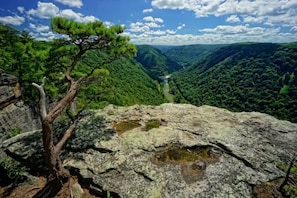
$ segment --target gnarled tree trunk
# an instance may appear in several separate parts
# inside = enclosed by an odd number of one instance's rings
[[[33,83],[32,85],[38,89],[40,94],[39,107],[40,105],[40,113],[42,125],[42,133],[43,145],[46,159],[50,172],[46,186],[33,197],[39,198],[54,197],[60,190],[65,182],[68,181],[70,175],[68,171],[64,168],[62,162],[60,158],[60,153],[63,146],[71,135],[75,128],[79,119],[79,118],[74,119],[72,123],[66,131],[60,141],[55,145],[53,140],[54,138],[53,124],[55,120],[62,112],[65,108],[69,107],[71,103],[77,95],[79,87],[79,83],[83,80],[81,78],[76,81],[70,80],[71,84],[69,89],[65,96],[47,113],[46,106],[46,97],[43,86],[44,86],[44,82],[40,85]]]

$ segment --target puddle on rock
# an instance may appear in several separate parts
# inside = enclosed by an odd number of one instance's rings
[[[155,119],[154,120],[150,120],[145,123],[145,127],[142,128],[143,131],[148,131],[154,128],[159,128],[161,126],[166,126],[167,124],[167,122],[163,120],[159,120]]]
[[[117,133],[119,135],[123,134],[125,132],[141,126],[140,121],[138,120],[130,120],[126,121],[123,121],[116,123],[113,124],[113,128]]]
[[[192,183],[202,178],[205,170],[208,165],[218,162],[221,155],[221,152],[213,147],[209,146],[200,146],[202,147],[180,148],[170,148],[164,151],[159,152],[155,154],[152,161],[158,165],[162,165],[170,163],[171,164],[175,164],[180,165],[181,169],[181,173],[186,183]]]

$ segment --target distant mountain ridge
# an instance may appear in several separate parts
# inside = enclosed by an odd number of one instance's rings
[[[197,44],[195,45],[191,45],[177,46],[169,48],[168,50],[164,52],[165,55],[176,62],[184,67],[187,67],[195,63],[199,60],[210,54],[217,49],[222,47],[226,45],[221,44],[215,45],[211,45]]]
[[[158,76],[163,76],[168,74],[179,70],[182,69],[182,66],[170,59],[158,49],[153,47],[154,46],[146,45],[138,45],[137,48],[137,55],[135,59],[140,63],[141,63],[146,70],[147,72],[152,78],[157,79],[160,77]]]
[[[172,77],[171,85],[172,90],[178,90],[182,97],[176,97],[176,102],[181,102],[180,98],[184,98],[191,103],[199,106],[205,104],[226,108],[233,111],[255,111],[264,112],[278,117],[279,118],[297,122],[297,43],[280,44],[264,43],[241,43],[224,46],[218,49],[196,64],[188,68],[175,73]]]

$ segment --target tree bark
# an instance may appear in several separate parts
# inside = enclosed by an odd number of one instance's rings
[[[55,145],[53,140],[54,138],[53,124],[55,120],[62,112],[66,107],[68,107],[75,98],[78,93],[79,85],[84,78],[81,78],[75,81],[71,80],[70,82],[71,84],[69,89],[63,98],[47,113],[46,106],[46,97],[43,86],[44,86],[44,81],[40,86],[35,83],[31,84],[38,89],[40,94],[40,98],[39,102],[42,127],[42,134],[43,144],[45,155],[46,160],[51,173],[48,179],[46,186],[33,197],[52,197],[58,193],[64,184],[70,176],[69,172],[63,167],[60,157],[60,152],[62,148],[71,135],[75,128],[79,119],[73,120],[73,122],[65,132],[63,136],[59,142]]]

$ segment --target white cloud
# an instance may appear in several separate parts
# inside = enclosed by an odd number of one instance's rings
[[[93,22],[99,20],[99,19],[93,16],[85,16],[83,17],[78,21],[84,23]],[[107,23],[109,22],[104,22]]]
[[[154,8],[163,9],[178,9],[182,10],[193,11],[197,17],[204,17],[210,15],[218,16],[227,15],[250,16],[256,18],[262,17],[264,23],[269,23],[273,25],[287,25],[292,26],[296,24],[297,0],[240,0],[242,1],[234,0],[152,0],[151,4]],[[280,21],[279,18],[286,19]],[[250,21],[247,18],[246,21]]]
[[[56,1],[68,6],[73,7],[78,7],[79,8],[83,5],[82,0],[56,0]]]
[[[6,24],[18,26],[24,23],[25,19],[24,17],[21,17],[17,15],[13,16],[10,16],[0,17],[0,22],[4,24]]]
[[[297,25],[295,26],[293,26],[290,30],[290,31],[294,31],[297,32]]]
[[[144,17],[143,20],[149,22],[163,23],[165,21],[161,18],[154,18],[151,16],[146,16],[148,17]]]
[[[52,38],[56,36],[56,34],[51,31],[47,32],[44,32],[40,33],[41,36],[46,37],[51,37]]]
[[[71,9],[67,9],[61,10],[54,4],[53,3],[49,3],[41,2],[39,1],[37,5],[37,9],[31,9],[26,13],[31,16],[36,16],[40,18],[47,19],[58,16],[60,16],[80,22],[86,23],[91,22],[93,22],[100,19],[93,16],[84,16],[83,14],[76,12],[75,12]],[[66,1],[65,1],[63,2],[68,2]]]
[[[222,32],[206,32],[198,35],[186,34],[180,35],[182,34],[173,34],[149,35],[145,33],[141,34],[129,33],[125,33],[131,38],[131,42],[135,44],[140,44],[163,45],[179,45],[202,44],[216,44],[220,43],[222,44],[226,44],[251,41],[256,42],[281,42],[279,43],[287,42],[291,42],[296,41],[297,33],[280,33],[278,29],[265,30],[258,31],[261,30],[254,29],[254,33],[252,30],[250,34],[245,34],[241,32],[232,34],[222,34]]]
[[[41,25],[37,25],[30,23],[29,26],[33,31],[38,32],[44,32],[49,31],[49,26]]]
[[[185,26],[185,24],[182,24],[178,26],[177,29],[178,30],[180,30],[184,28]]]
[[[265,20],[264,19],[263,17],[257,17],[249,16],[245,16],[244,18],[243,16],[243,21],[246,23],[261,23]]]
[[[18,6],[17,9],[20,13],[23,13],[24,11],[24,7]]]
[[[69,19],[80,20],[83,15],[79,13],[77,13],[70,9],[63,9],[65,10],[61,10],[59,14],[61,16]]]
[[[280,31],[280,27],[274,27],[266,28],[258,26],[258,27],[251,26],[248,24],[243,25],[237,25],[233,26],[229,25],[219,25],[213,28],[205,28],[198,31],[198,34],[195,35],[191,34],[176,34],[177,28],[176,31],[170,30],[161,30],[159,29],[155,30],[148,28],[143,30],[142,32],[138,31],[133,32],[129,31],[124,33],[131,38],[131,42],[135,44],[141,44],[164,45],[177,45],[200,44],[212,44],[225,43],[225,44],[250,41],[255,42],[291,42],[296,41],[297,35],[297,27],[291,29],[292,32],[287,33],[283,33]],[[139,27],[146,27],[145,23],[137,22]],[[183,25],[177,26],[182,28]]]
[[[176,32],[177,31],[167,29],[166,32],[168,34],[175,34]]]
[[[108,21],[105,21],[103,22],[106,27],[109,27],[113,25],[114,24]],[[121,26],[124,27],[126,26],[122,24]]]
[[[240,18],[236,15],[233,15],[229,16],[226,20],[226,22],[232,23],[241,22]]]
[[[155,28],[162,27],[160,25],[154,22],[151,22],[143,24],[151,28]]]
[[[186,3],[184,0],[152,0],[152,6],[162,9],[169,9],[167,8],[174,9],[184,9],[184,7]]]
[[[140,22],[135,22],[137,23],[132,23],[131,22],[129,31],[134,32],[145,32],[150,30],[149,26],[146,26],[144,23]]]
[[[154,18],[154,21],[159,23],[163,23],[165,21],[161,18]]]
[[[148,17],[144,17],[143,20],[146,21],[153,22],[154,20],[155,19],[151,16],[146,16]]]
[[[138,22],[132,23],[130,25],[130,29],[129,27],[128,31],[133,32],[138,32],[138,33],[142,32],[146,32],[146,35],[151,34],[159,34],[160,36],[160,32],[156,32],[159,30],[151,30],[151,28],[158,28],[163,27],[159,24],[164,22],[162,18],[155,18],[151,16],[148,16],[144,17],[142,22]]]
[[[38,1],[37,8],[36,10],[32,9],[30,9],[27,13],[30,15],[36,16],[40,18],[44,18],[46,19],[51,18],[57,16],[59,12],[59,8],[55,5],[53,3],[49,3],[43,2]]]
[[[151,8],[149,9],[145,9],[144,8],[143,13],[145,13],[153,12],[153,9]]]
[[[272,28],[254,27],[249,27],[249,25],[247,24],[245,25],[239,25],[235,26],[225,25],[218,25],[217,27],[213,28],[207,28],[199,30],[199,32],[208,33],[223,34],[227,35],[228,34],[236,34],[253,35],[258,35],[265,34],[270,32],[272,34],[281,32],[279,28]]]

